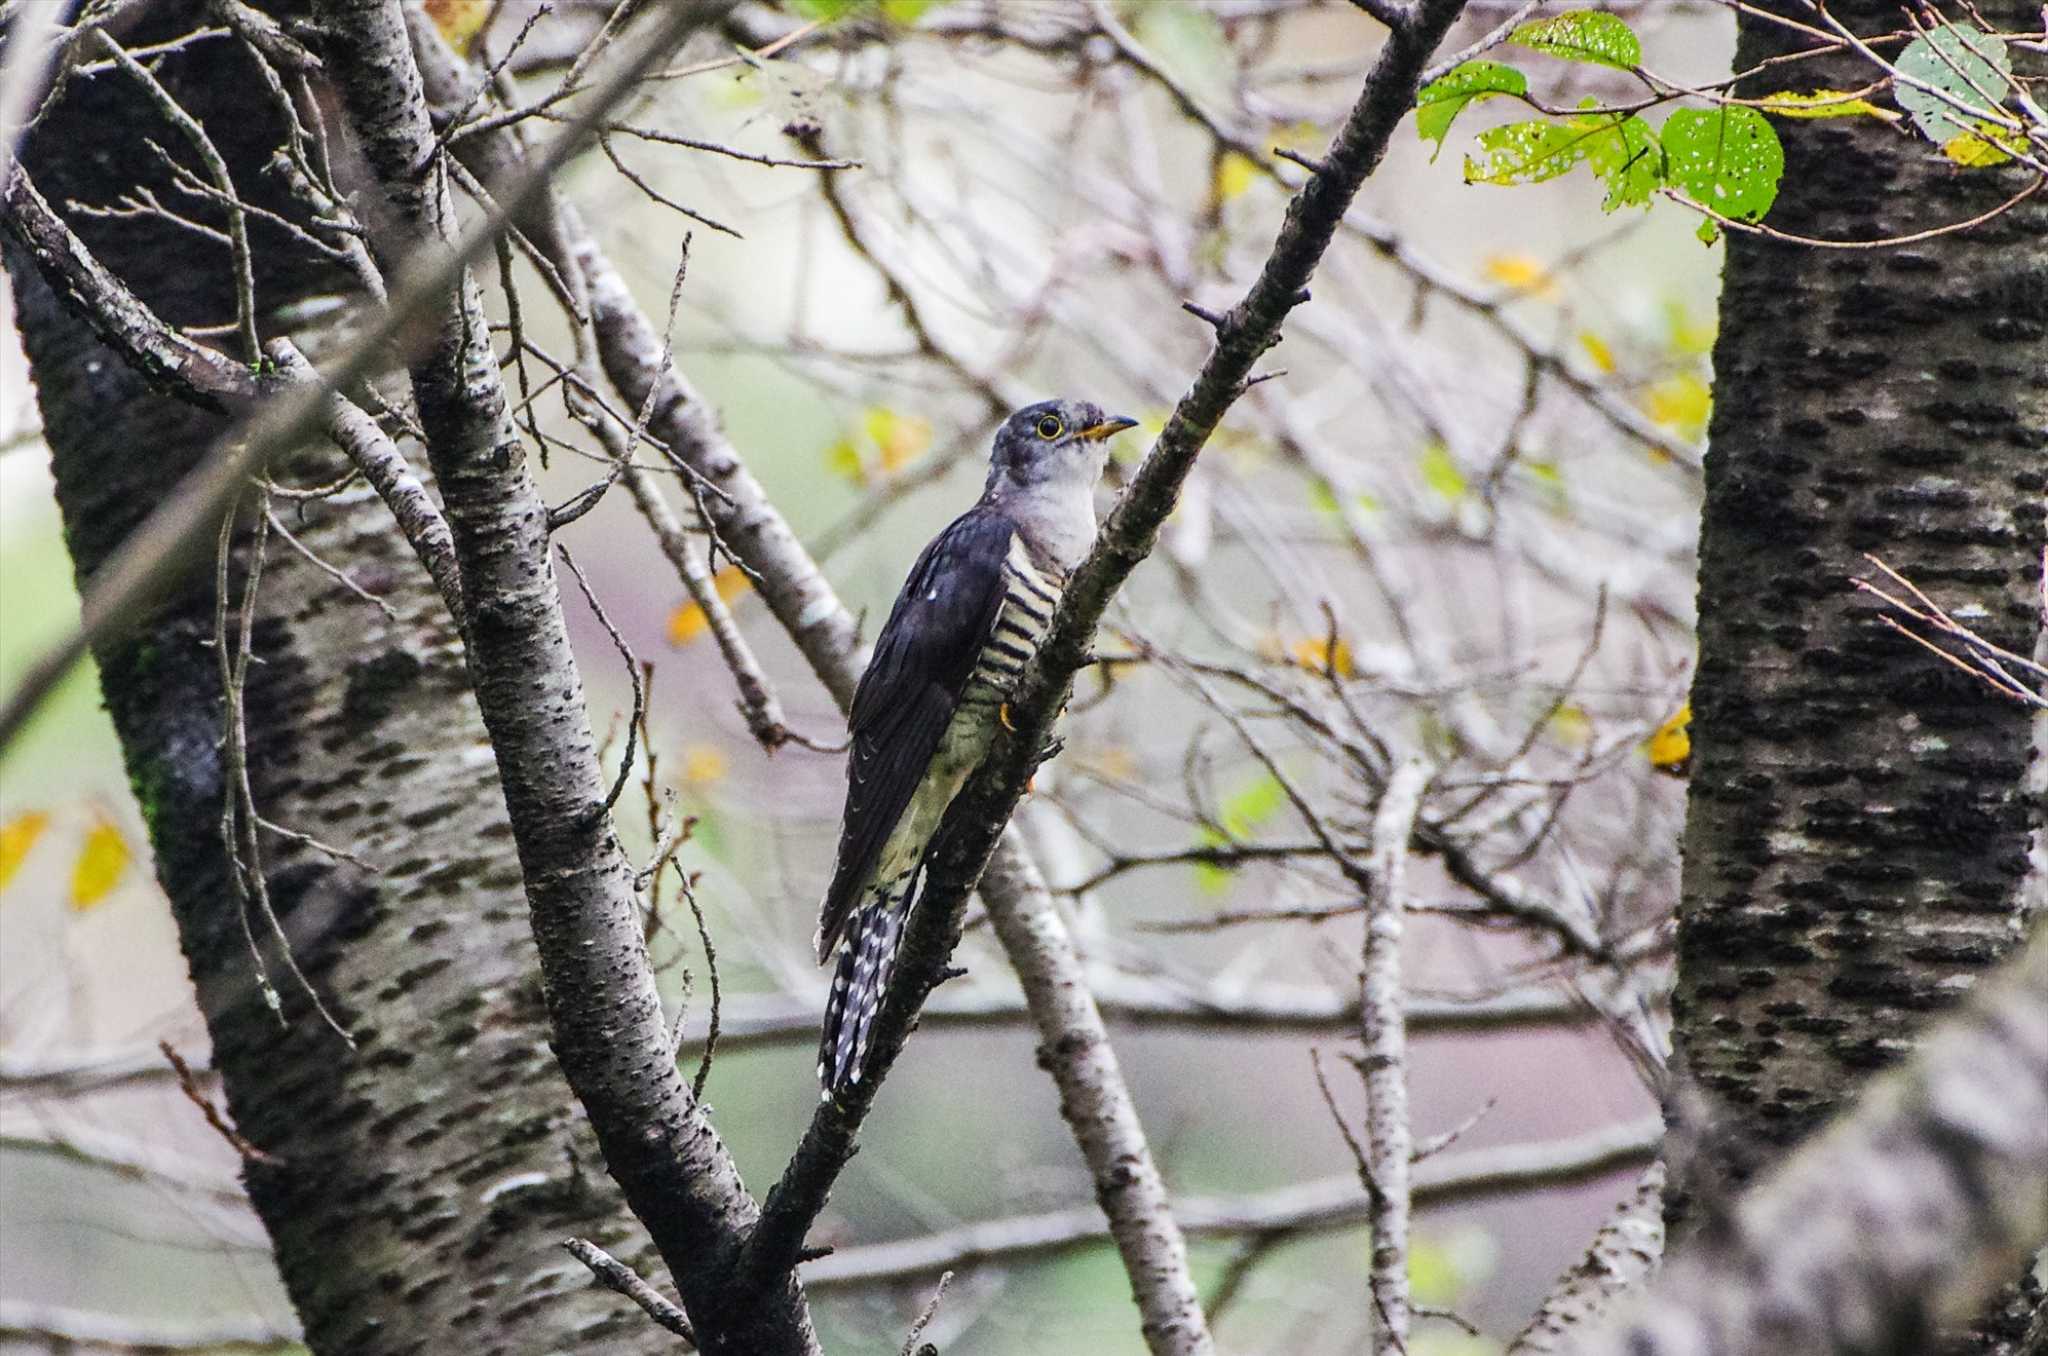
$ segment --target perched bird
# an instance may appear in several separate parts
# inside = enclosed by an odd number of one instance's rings
[[[1054,400],[1031,405],[1009,416],[996,433],[987,483],[979,501],[940,533],[917,558],[881,632],[853,700],[847,795],[834,875],[823,902],[816,940],[820,965],[838,954],[820,1045],[819,1074],[825,1098],[860,1080],[872,1022],[891,976],[901,935],[944,812],[989,747],[1013,685],[1043,636],[1068,576],[1087,553],[1096,531],[1093,491],[1107,459],[1106,439],[1137,422],[1080,401]]]

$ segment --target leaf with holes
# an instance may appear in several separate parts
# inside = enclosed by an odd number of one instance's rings
[[[1672,113],[1660,131],[1669,181],[1695,202],[1729,218],[1751,221],[1762,219],[1775,199],[1784,167],[1784,150],[1765,116],[1748,107],[1732,106],[1710,110],[1681,109]]]
[[[1630,70],[1641,64],[1641,42],[1625,22],[1615,15],[1593,11],[1576,11],[1520,25],[1510,37],[1513,43],[1554,57]]]
[[[1897,61],[1896,98],[1923,133],[1938,145],[1975,131],[1982,114],[1991,112],[2012,87],[2010,55],[2002,38],[1975,28],[1944,24],[1909,44]],[[1981,111],[1975,118],[1956,104]]]
[[[1666,182],[1666,155],[1652,127],[1639,116],[1603,115],[1575,120],[1575,125],[1591,128],[1586,157],[1592,169],[1605,181],[1608,190],[1601,205],[1608,213],[1624,206],[1647,205],[1653,192]]]
[[[1445,136],[1456,117],[1470,104],[1500,95],[1521,95],[1527,92],[1527,77],[1519,70],[1501,63],[1483,60],[1464,62],[1444,76],[1423,87],[1416,96],[1416,122],[1418,134],[1423,140],[1435,142],[1439,154]]]
[[[1542,120],[1512,123],[1482,132],[1478,139],[1480,157],[1466,156],[1464,175],[1466,182],[1509,185],[1541,182],[1565,174],[1584,160],[1589,152],[1587,131],[1572,125]]]

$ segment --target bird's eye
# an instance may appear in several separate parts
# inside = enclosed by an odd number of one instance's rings
[[[1036,430],[1041,439],[1052,440],[1060,436],[1064,430],[1064,425],[1058,417],[1053,415],[1046,415],[1041,417],[1036,426]]]

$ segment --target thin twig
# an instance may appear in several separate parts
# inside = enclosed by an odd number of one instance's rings
[[[591,1271],[594,1283],[632,1301],[657,1325],[695,1345],[695,1334],[686,1316],[680,1307],[662,1295],[629,1267],[595,1244],[581,1238],[572,1237],[563,1240],[561,1246]]]
[[[610,619],[565,544],[557,543],[556,549],[578,586],[587,604],[609,637],[627,667],[632,689],[632,708],[626,727],[626,739],[618,770],[609,791],[595,813],[600,815],[609,813],[621,795],[630,776],[636,754],[636,742],[644,711],[645,695],[640,665],[622,634]]]
[[[199,1109],[207,1122],[245,1161],[271,1166],[278,1164],[279,1159],[257,1147],[230,1124],[198,1084],[196,1074],[169,1041],[159,1041],[158,1048],[171,1067],[183,1095]]]
[[[937,1314],[938,1308],[955,1274],[949,1270],[940,1275],[933,1294],[910,1329],[900,1349],[900,1356],[923,1356],[918,1347],[918,1341]],[[936,1347],[926,1347],[924,1351],[936,1354]]]
[[[692,878],[677,861],[675,869],[680,881],[683,895],[693,916],[699,939],[704,951],[710,991],[710,1010],[707,1030],[698,1067],[692,1081],[692,1096],[700,1102],[719,1040],[721,1020],[721,988],[715,948],[711,940],[702,907],[695,894]],[[681,1024],[679,1015],[677,1027],[680,1032]]]
[[[253,366],[260,365],[263,356],[255,324],[254,274],[244,209],[223,156],[204,129],[161,84],[103,28],[94,31],[101,48],[141,85],[149,98],[186,139],[205,164],[227,214],[235,283],[236,323],[245,361]]]

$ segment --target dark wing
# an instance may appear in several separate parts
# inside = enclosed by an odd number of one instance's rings
[[[879,637],[852,703],[847,797],[834,877],[822,907],[818,941],[821,961],[829,956],[885,845],[923,777],[987,639],[992,634],[1005,597],[1003,567],[1013,535],[1011,522],[991,509],[977,505],[942,531],[918,557]]]

